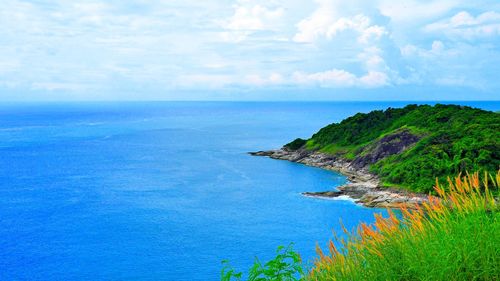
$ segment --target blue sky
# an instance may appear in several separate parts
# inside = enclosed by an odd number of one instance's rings
[[[285,100],[500,100],[500,1],[442,0],[438,1],[350,0],[268,0],[264,1],[188,0],[111,0],[33,1],[3,0],[0,12],[0,100]]]

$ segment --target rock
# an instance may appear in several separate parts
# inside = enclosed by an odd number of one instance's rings
[[[366,168],[370,165],[375,163],[382,159],[392,155],[401,153],[409,148],[414,144],[419,141],[421,137],[413,134],[407,129],[402,129],[390,134],[383,137],[379,140],[372,144],[364,148],[360,153],[361,156],[357,157],[352,163],[352,166],[358,169]]]
[[[350,182],[334,190],[318,192],[307,192],[301,193],[306,197],[333,198],[341,196],[347,196],[368,207],[385,208],[399,208],[403,207],[413,209],[427,201],[427,197],[395,189],[389,189],[380,187],[380,182],[377,176],[368,172],[366,164],[380,156],[380,151],[385,151],[386,154],[405,149],[416,141],[414,136],[404,130],[396,134],[389,135],[381,139],[378,147],[373,148],[373,154],[364,160],[359,160],[359,157],[352,161],[314,151],[304,149],[292,150],[285,148],[267,151],[250,152],[249,154],[256,156],[263,156],[277,159],[290,161],[334,171],[339,172],[347,176]]]
[[[250,155],[255,156],[270,156],[274,153],[271,151],[259,151],[257,152],[249,152]]]
[[[342,192],[336,191],[325,191],[323,192],[306,192],[302,193],[304,196],[315,197],[334,198],[343,195]]]

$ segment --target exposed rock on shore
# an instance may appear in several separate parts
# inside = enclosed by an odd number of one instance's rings
[[[368,207],[387,208],[399,208],[403,206],[410,208],[414,208],[428,199],[425,195],[415,194],[405,191],[386,188],[381,188],[379,178],[368,171],[368,167],[371,161],[370,158],[378,158],[377,153],[367,156],[366,161],[360,160],[361,156],[352,161],[318,152],[303,149],[293,150],[283,148],[278,150],[251,152],[250,154],[256,156],[266,156],[271,158],[290,161],[334,171],[339,172],[347,176],[350,182],[334,190],[319,192],[304,192],[303,195],[311,197],[324,198],[333,198],[341,196],[347,196],[355,200],[356,202]],[[413,137],[406,138],[404,137],[397,140],[399,144],[395,147],[407,147],[416,141]],[[377,149],[376,147],[371,151],[391,151],[386,147],[383,149]],[[390,147],[394,147],[394,141],[391,146],[391,140],[386,140],[381,144],[388,143]],[[400,153],[400,149],[392,149],[391,153]]]

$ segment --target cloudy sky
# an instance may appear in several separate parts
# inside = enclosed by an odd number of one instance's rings
[[[87,0],[34,1],[2,0],[0,11],[0,100],[284,100],[419,100],[500,99],[500,1],[422,0],[265,0],[202,0]]]

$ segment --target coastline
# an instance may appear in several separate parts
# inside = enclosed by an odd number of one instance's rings
[[[367,166],[361,167],[348,160],[316,151],[311,151],[302,149],[296,150],[291,150],[284,148],[266,151],[250,152],[249,154],[255,156],[262,156],[274,159],[290,161],[341,173],[348,178],[349,182],[347,184],[337,187],[337,190],[332,190],[317,192],[302,192],[302,196],[328,199],[340,197],[347,197],[352,199],[356,203],[367,207],[380,208],[403,208],[414,209],[421,205],[428,200],[427,195],[414,193],[400,189],[381,187],[379,178],[375,175],[370,173]]]

